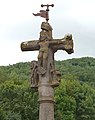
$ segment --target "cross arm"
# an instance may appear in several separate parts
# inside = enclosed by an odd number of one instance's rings
[[[50,46],[53,47],[54,51],[60,50],[64,50],[69,54],[73,53],[74,52],[73,47],[73,40],[72,39],[70,40],[63,38],[61,39],[52,39],[54,40],[50,42]]]
[[[39,50],[39,43],[38,45],[39,40],[34,40],[30,41],[26,41],[21,43],[21,50],[24,51],[32,51]]]

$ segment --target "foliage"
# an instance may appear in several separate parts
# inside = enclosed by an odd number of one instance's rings
[[[58,117],[61,120],[63,120],[64,117],[64,120],[95,120],[95,89],[91,88],[92,87],[88,85],[85,83],[81,84],[80,82],[76,80],[74,80],[70,81],[72,80],[65,81],[67,80],[63,80],[62,83],[59,88],[58,87],[55,94],[56,104],[56,120],[58,120]]]
[[[57,67],[60,71],[62,75],[62,78],[66,78],[70,76],[72,78],[71,76],[75,77],[74,78],[83,82],[88,82],[90,84],[94,85],[95,83],[95,58],[85,57],[81,58],[75,58],[63,61],[56,61],[56,65]]]
[[[62,78],[61,83],[59,87],[55,89],[55,102],[56,100],[55,109],[55,120],[95,120],[95,70],[95,59],[93,58],[86,57],[84,58],[76,58],[63,61],[56,61],[56,66],[62,74]],[[35,90],[31,89],[29,80],[30,78],[30,62],[26,62],[28,63],[18,63],[13,65],[5,66],[0,66],[0,120],[38,120],[38,97],[37,90]]]
[[[8,81],[10,82],[6,82],[1,85],[0,86],[0,106],[2,109],[2,110],[6,115],[6,120],[35,120],[33,119],[37,120],[38,118],[38,107],[37,107],[38,105],[37,100],[38,100],[37,96],[37,92],[35,92],[32,90],[31,89],[27,82],[25,82],[22,84],[15,84],[15,82],[13,81]]]

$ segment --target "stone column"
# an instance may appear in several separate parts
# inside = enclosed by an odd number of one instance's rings
[[[40,84],[39,88],[38,86],[39,98],[39,105],[40,103],[39,108],[39,120],[54,120],[54,89],[48,84],[50,83],[46,83],[44,84]]]

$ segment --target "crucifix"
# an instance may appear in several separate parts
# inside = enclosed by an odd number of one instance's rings
[[[48,23],[49,17],[48,13],[49,9],[49,6],[55,6],[52,4],[53,5],[46,4],[48,5],[41,5],[41,7],[47,6],[45,7],[47,7],[46,11],[43,10],[39,10],[42,12],[32,15],[39,16],[46,18],[46,22],[42,22],[41,25],[41,30],[40,35],[38,40],[34,40],[22,42],[21,45],[21,50],[24,51],[33,51],[38,50],[39,52],[38,57],[38,61],[35,61],[35,60],[31,62],[31,86],[32,88],[36,88],[38,89],[39,97],[39,120],[54,120],[54,87],[55,87],[59,86],[60,82],[60,79],[61,75],[59,71],[55,68],[54,57],[55,52],[56,52],[59,50],[63,50],[70,54],[74,52],[73,47],[73,45],[72,34],[66,34],[63,38],[59,39],[53,39],[52,34],[52,28],[50,24]]]

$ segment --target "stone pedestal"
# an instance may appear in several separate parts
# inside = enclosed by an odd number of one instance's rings
[[[48,83],[46,84],[40,84],[39,88],[38,86],[39,98],[39,104],[40,102],[39,109],[39,120],[54,120],[54,90]]]

